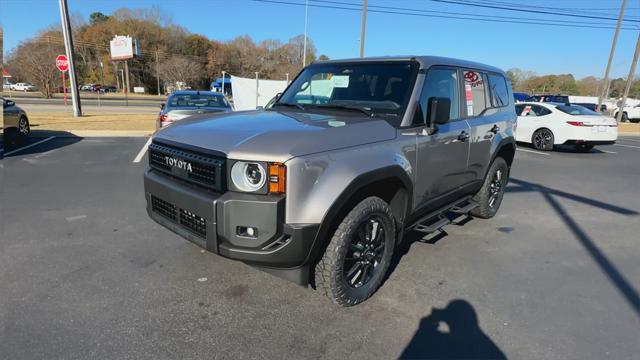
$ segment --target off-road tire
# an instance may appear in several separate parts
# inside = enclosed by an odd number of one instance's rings
[[[338,226],[322,258],[315,268],[315,279],[316,289],[329,298],[335,304],[346,307],[356,305],[368,299],[380,286],[389,268],[396,240],[396,231],[395,220],[390,207],[385,201],[377,197],[368,197],[355,206],[346,216]],[[352,243],[353,238],[361,225],[373,218],[379,219],[384,231],[382,260],[377,265],[369,281],[357,288],[351,287],[347,282],[345,274],[345,259]]]
[[[546,128],[542,128],[535,131],[532,136],[531,143],[535,149],[545,151],[549,151],[553,150],[554,144],[554,136],[552,131]],[[536,138],[541,137],[545,141],[538,142]]]
[[[492,218],[497,212],[501,203],[509,177],[509,169],[505,160],[501,157],[496,157],[491,165],[489,170],[486,175],[481,190],[472,198],[480,205],[471,211],[472,216],[485,219]],[[496,175],[498,171],[501,171],[501,176],[499,192],[492,204],[492,182],[495,186]]]

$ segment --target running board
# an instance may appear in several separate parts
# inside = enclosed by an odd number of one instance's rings
[[[412,225],[407,228],[407,230],[412,230],[428,234],[441,230],[441,228],[451,223],[462,215],[468,215],[469,212],[480,205],[472,199],[470,195],[456,202],[440,208],[432,212],[421,218]]]

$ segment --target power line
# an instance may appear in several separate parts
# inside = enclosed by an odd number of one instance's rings
[[[489,22],[523,24],[542,25],[575,28],[613,29],[615,27],[607,25],[599,26],[558,23],[540,22],[545,20],[532,21],[526,20],[500,20],[492,19],[491,16],[486,16],[479,18],[467,17],[470,16],[478,16],[473,14],[462,16],[432,15],[412,12],[400,11],[392,11],[372,9],[368,12],[387,14],[403,15],[434,18],[441,18]],[[362,11],[358,8],[339,6],[315,4],[309,4],[310,7],[333,9],[353,11]],[[304,4],[294,2],[279,0],[249,0],[249,1],[297,6],[304,6]],[[624,27],[623,30],[639,30],[636,28]]]
[[[387,10],[393,10],[414,12],[423,13],[438,14],[464,16],[475,17],[482,19],[489,17],[493,19],[502,19],[513,20],[513,16],[484,15],[453,12],[417,9],[400,7],[373,5],[369,5],[369,8],[375,8]],[[351,6],[355,6],[354,10],[360,10],[359,4],[347,2],[324,0],[309,0],[312,2],[333,4]],[[612,26],[611,24],[605,23],[597,23],[580,21],[564,20],[563,19],[562,24],[570,23],[575,24],[588,25],[590,26],[595,25]],[[543,22],[551,24],[549,25],[559,24],[558,20],[536,19],[530,19],[526,21]]]

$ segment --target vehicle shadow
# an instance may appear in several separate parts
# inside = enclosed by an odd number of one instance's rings
[[[74,144],[82,140],[82,138],[71,133],[64,131],[32,130],[30,134],[26,138],[13,141],[9,141],[7,136],[0,136],[0,144],[4,150],[0,153],[0,158],[5,158],[42,153]]]
[[[454,299],[444,309],[433,308],[430,314],[422,319],[412,339],[399,357],[401,359],[506,359],[505,354],[483,331],[479,326],[477,314],[472,305],[464,299]]]
[[[556,198],[563,198],[567,199],[625,216],[636,216],[640,215],[638,211],[603,202],[578,195],[547,187],[543,185],[529,182],[515,178],[510,178],[510,184],[505,191],[512,193],[525,192],[539,192],[572,232],[574,236],[583,247],[629,304],[631,308],[635,311],[636,316],[640,317],[640,295],[620,270],[607,257],[599,248],[594,241],[571,215],[567,211]]]

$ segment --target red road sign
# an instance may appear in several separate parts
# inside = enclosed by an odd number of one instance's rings
[[[56,66],[61,72],[65,72],[68,71],[69,65],[68,59],[67,59],[66,55],[58,55],[56,58],[55,63],[56,61]]]

